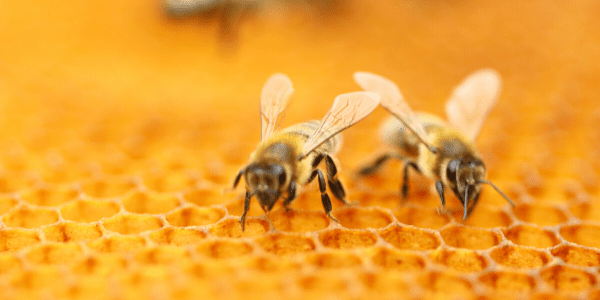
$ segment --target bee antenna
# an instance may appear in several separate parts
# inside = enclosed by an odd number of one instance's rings
[[[464,200],[463,205],[464,206],[463,221],[466,219],[467,215],[467,205],[468,193],[468,189],[469,185],[466,185],[465,192]]]
[[[505,200],[511,204],[511,206],[515,207],[515,203],[504,193],[496,186],[491,182],[486,180],[481,180],[483,181],[479,181],[479,183],[483,183],[491,185],[495,190],[505,198]]]

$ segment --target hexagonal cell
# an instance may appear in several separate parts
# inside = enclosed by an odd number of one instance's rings
[[[48,206],[52,207],[57,206],[75,199],[79,196],[79,191],[69,186],[60,186],[47,186],[39,188],[32,190],[26,190],[21,193],[21,198],[25,201],[32,204],[40,206]]]
[[[519,245],[536,247],[539,248],[545,248],[552,247],[560,243],[560,241],[553,232],[552,232],[528,225],[521,225],[503,231],[506,238],[510,240],[514,243]]]
[[[131,252],[142,248],[146,246],[146,242],[144,238],[139,236],[116,236],[112,236],[92,241],[87,244],[89,248],[101,252]]]
[[[168,264],[179,261],[186,261],[190,259],[190,255],[187,249],[181,247],[173,246],[161,245],[163,246],[144,248],[138,251],[134,256],[135,260],[143,264],[149,264],[153,265],[160,264]]]
[[[192,244],[196,244],[200,242],[205,239],[206,235],[205,233],[199,230],[191,228],[179,228],[167,227],[154,231],[149,234],[149,238],[153,241],[159,244],[165,244],[179,246],[187,245]]]
[[[143,181],[145,186],[149,189],[153,191],[160,192],[171,192],[180,191],[186,188],[194,186],[197,182],[198,178],[192,174],[187,172],[161,171],[163,170],[152,170],[155,172],[148,173],[143,176]]]
[[[373,245],[377,241],[377,237],[374,233],[364,230],[333,229],[334,230],[328,230],[320,233],[319,238],[322,244],[327,247],[341,249],[353,248],[362,247],[367,247]]]
[[[202,208],[193,206],[191,207],[187,207],[176,210],[167,215],[166,219],[171,225],[179,227],[196,226],[214,224],[225,216],[225,212],[221,208],[204,207]]]
[[[31,176],[23,172],[0,172],[0,193],[12,193],[27,189],[35,185],[36,179]],[[2,165],[5,167],[7,165]]]
[[[83,252],[80,246],[76,243],[52,243],[38,246],[31,249],[26,253],[26,258],[31,262],[37,264],[56,264],[65,263],[71,261],[75,257],[81,256]]]
[[[120,211],[120,207],[118,204],[111,201],[90,199],[82,199],[64,205],[60,209],[62,215],[64,219],[79,222],[91,223],[106,217],[110,217],[116,214]]]
[[[596,225],[587,224],[578,225],[564,226],[560,228],[560,235],[568,241],[584,246],[600,248],[600,226]]]
[[[190,203],[200,206],[208,206],[226,203],[231,200],[219,192],[214,188],[192,188],[187,190],[183,194],[184,200]]]
[[[280,209],[269,214],[268,217],[271,221],[273,225],[277,230],[289,232],[307,232],[314,231],[326,228],[329,224],[329,219],[324,212],[314,211],[297,211],[293,210],[287,211],[284,209]]]
[[[56,242],[72,242],[90,240],[100,238],[102,235],[102,230],[98,224],[81,224],[70,222],[63,223],[57,224],[43,228],[44,235],[46,240]]]
[[[409,272],[421,270],[424,270],[426,265],[425,260],[420,256],[410,252],[401,250],[386,248],[377,248],[374,252],[371,259],[373,263],[377,265],[382,267],[387,270],[396,270],[400,271]]]
[[[425,293],[424,298],[429,299],[473,299],[474,295],[473,288],[470,282],[457,276],[450,275],[443,273],[431,272],[426,275],[418,279],[419,284],[425,289]]]
[[[437,248],[441,243],[438,238],[434,234],[424,230],[408,227],[392,226],[380,231],[379,234],[385,241],[400,249],[424,250]]]
[[[578,203],[570,207],[570,211],[580,220],[587,220],[600,221],[600,203],[597,203],[597,201],[588,202]]]
[[[317,253],[307,256],[306,259],[309,263],[322,268],[339,268],[360,266],[362,263],[362,259],[354,254],[348,252],[337,250],[339,251],[335,251],[324,253]]]
[[[218,259],[231,258],[249,254],[253,252],[253,249],[251,245],[245,242],[239,240],[231,239],[226,239],[222,240],[216,240],[204,242],[197,246],[196,249],[197,252],[206,256]]]
[[[137,213],[160,214],[169,212],[176,208],[180,205],[179,199],[174,194],[161,194],[150,192],[136,191],[136,192],[129,194],[123,198],[122,203],[125,209],[130,212]]]
[[[1,195],[0,198],[0,215],[7,213],[7,212],[18,204],[18,202],[13,196],[7,195]]]
[[[244,205],[244,198],[239,197],[226,204],[226,208],[230,215],[237,216],[238,218],[242,216]],[[265,214],[258,204],[258,202],[253,199],[251,199],[250,207],[247,213],[247,221],[250,217],[261,216]],[[278,205],[276,203],[274,210],[276,210]]]
[[[34,292],[37,291],[44,290],[54,294],[61,291],[59,290],[64,289],[64,282],[60,268],[56,266],[46,265],[39,265],[34,268],[27,269],[11,276],[10,280],[11,286],[26,288],[28,291],[26,298],[30,299],[35,298],[33,295],[40,295]]]
[[[138,185],[136,180],[132,178],[118,177],[103,177],[103,178],[91,180],[87,181],[82,184],[82,188],[84,193],[89,196],[99,198],[109,198],[123,196],[128,192],[133,189]]]
[[[558,290],[565,291],[582,291],[587,289],[596,284],[596,279],[594,275],[580,270],[564,266],[553,266],[541,272],[540,275],[546,283]]]
[[[513,210],[516,217],[521,220],[526,222],[533,223],[539,226],[552,226],[560,224],[566,222],[568,219],[562,210],[556,207],[541,205],[537,205],[519,204]]]
[[[59,219],[58,213],[55,211],[50,209],[19,207],[18,209],[14,210],[7,214],[2,217],[2,219],[6,226],[11,227],[33,228],[37,228],[42,226],[51,224],[56,223]]]
[[[387,299],[393,299],[399,295],[406,295],[410,290],[412,286],[412,282],[408,284],[406,274],[391,270],[389,271],[383,271],[364,273],[358,275],[359,279],[368,290],[369,292],[382,293],[385,295],[391,295]],[[383,300],[387,297],[381,297]],[[410,269],[405,270],[410,272]]]
[[[505,290],[525,292],[534,290],[536,286],[536,282],[534,278],[526,274],[514,272],[494,271],[483,275],[479,277],[479,281],[496,290]]]
[[[571,264],[587,267],[596,266],[600,266],[600,252],[591,249],[580,247],[568,245],[562,245],[558,247],[551,250],[553,256],[561,258],[565,262]]]
[[[509,215],[498,206],[486,205],[486,203],[480,203],[475,211],[469,217],[464,223],[466,225],[476,227],[486,228],[490,228],[507,227],[511,225],[513,221]]]
[[[451,220],[448,216],[443,214],[439,214],[435,208],[413,207],[408,206],[404,206],[393,212],[398,221],[404,224],[417,226],[423,228],[438,229],[442,227],[447,224]]]
[[[486,268],[488,264],[485,258],[472,250],[467,250],[461,249],[453,250],[440,249],[430,252],[430,258],[437,263],[458,271],[463,272],[471,272],[478,271],[482,270]]]
[[[393,220],[392,216],[384,210],[376,208],[349,207],[347,208],[338,209],[333,215],[339,220],[341,225],[345,227],[354,229],[375,228],[383,228],[390,224]]]
[[[303,276],[298,280],[298,284],[300,288],[306,291],[343,291],[347,289],[347,280],[336,274],[331,273],[338,271],[334,269],[332,270],[321,270],[308,275]]]
[[[463,248],[477,250],[490,248],[499,244],[501,237],[496,233],[489,230],[475,228],[462,226],[454,226],[443,229],[440,233],[445,242],[450,246],[458,248]]]
[[[120,214],[104,220],[102,223],[105,228],[110,231],[117,232],[123,234],[137,234],[144,231],[153,230],[163,227],[162,221],[158,218],[153,216],[146,215],[130,214]]]
[[[3,253],[1,254],[0,255],[0,273],[5,274],[11,271],[22,269],[22,264],[20,259],[13,253]]]
[[[41,239],[40,238],[38,232],[30,230],[18,229],[2,229],[0,232],[0,251],[9,251],[18,250],[31,245],[39,243]]]
[[[315,249],[315,244],[313,240],[302,235],[292,234],[272,234],[255,238],[256,243],[262,248],[266,251],[279,255],[286,255],[304,252],[311,251]]]
[[[275,272],[293,270],[299,270],[302,266],[298,261],[279,256],[275,257],[270,255],[268,256],[261,256],[253,255],[246,260],[244,266],[249,269],[253,269],[258,270],[262,272]]]
[[[545,253],[536,250],[518,246],[506,246],[504,247],[499,247],[493,250],[490,254],[493,259],[500,264],[505,266],[519,268],[534,268],[542,266],[548,263],[549,259]]]
[[[212,235],[220,237],[227,237],[236,238],[244,236],[246,237],[251,236],[256,236],[265,233],[269,231],[270,225],[268,221],[260,219],[251,218],[246,220],[245,231],[242,231],[241,226],[237,219],[225,219],[210,227],[209,231]]]
[[[116,253],[100,253],[98,252],[93,254],[93,256],[85,257],[74,262],[71,266],[71,270],[76,274],[78,274],[108,276],[111,274],[115,274],[119,272],[123,272],[128,266],[128,259],[123,256]]]

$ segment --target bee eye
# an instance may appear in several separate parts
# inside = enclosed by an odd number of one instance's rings
[[[283,185],[284,184],[286,179],[286,175],[285,172],[280,174],[279,174],[278,178],[279,182],[279,185]]]

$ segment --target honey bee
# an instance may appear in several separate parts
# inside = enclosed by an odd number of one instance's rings
[[[261,141],[256,150],[251,154],[249,162],[237,175],[232,185],[235,189],[243,175],[246,185],[246,190],[243,213],[239,220],[243,231],[245,227],[245,219],[253,196],[257,197],[262,209],[266,212],[271,210],[279,198],[284,198],[283,206],[287,209],[289,204],[297,197],[300,188],[318,178],[322,203],[326,214],[333,220],[338,221],[331,215],[332,205],[326,190],[327,185],[337,200],[346,205],[344,188],[337,177],[337,167],[332,157],[339,149],[341,142],[341,136],[337,134],[361,120],[368,115],[378,106],[380,95],[370,92],[357,92],[339,95],[335,99],[331,108],[321,121],[314,120],[298,124],[276,132],[280,117],[286,108],[293,91],[292,83],[286,75],[274,74],[268,79],[263,88],[261,96]],[[327,171],[327,179],[317,167],[324,159]]]
[[[424,113],[414,113],[405,101],[397,86],[390,80],[374,74],[363,72],[354,73],[354,80],[366,91],[377,92],[381,97],[381,105],[393,115],[381,125],[381,138],[397,150],[384,153],[359,171],[360,176],[374,173],[387,161],[392,158],[400,160],[404,163],[403,171],[402,198],[406,199],[409,187],[408,180],[408,172],[411,168],[434,180],[443,208],[445,204],[444,187],[450,188],[463,204],[463,221],[471,214],[479,199],[483,184],[489,184],[513,206],[513,202],[497,187],[492,182],[485,180],[486,168],[474,145],[474,141],[479,132],[484,120],[497,100],[500,91],[501,81],[499,74],[492,69],[483,69],[472,74],[456,87],[446,105],[447,123],[435,116]]]

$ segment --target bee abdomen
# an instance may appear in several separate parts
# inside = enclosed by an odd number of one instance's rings
[[[320,120],[312,120],[292,126],[283,131],[294,133],[303,136],[304,140],[307,140],[315,131],[320,123]],[[335,154],[339,149],[341,145],[342,141],[341,135],[337,134],[327,140],[314,150],[317,152],[322,152],[331,154]]]

